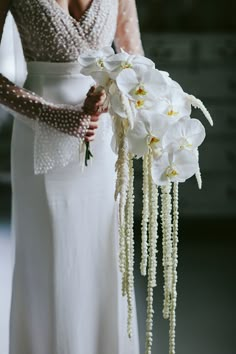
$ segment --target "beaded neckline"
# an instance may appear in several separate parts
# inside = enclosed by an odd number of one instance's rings
[[[78,20],[75,19],[62,8],[56,0],[11,0],[11,11],[20,31],[21,38],[25,57],[27,61],[71,62],[78,60],[78,55],[92,49],[97,49],[107,45],[110,46],[114,38],[116,30],[118,6],[118,0],[90,0],[85,11],[83,10]]]
[[[78,25],[80,25],[87,17],[95,4],[96,0],[91,0],[89,5],[85,11],[83,13],[78,20],[71,15],[71,14],[66,12],[59,3],[55,0],[51,0],[51,2],[56,8],[60,10],[62,14],[63,14],[69,18],[75,23]]]

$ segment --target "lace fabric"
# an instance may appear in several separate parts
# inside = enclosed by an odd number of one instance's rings
[[[140,37],[136,5],[134,0],[93,0],[87,10],[78,21],[69,14],[54,0],[5,0],[6,6],[0,7],[0,25],[1,33],[8,9],[12,13],[19,32],[26,62],[33,61],[60,62],[69,63],[77,61],[79,55],[89,49],[97,49],[110,44],[114,41],[117,52],[122,48],[131,53],[143,54],[143,50]],[[73,135],[77,134],[82,142],[88,126],[88,117],[83,115],[81,105],[75,106],[49,102],[33,92],[16,85],[4,76],[0,74],[0,103],[14,115],[35,130],[35,140],[34,163],[35,173],[44,173],[57,166],[64,166],[71,161],[78,159],[78,140]],[[110,128],[111,122],[104,120],[102,124],[103,128],[103,138]],[[78,122],[77,131],[74,130],[75,122]]]
[[[52,128],[66,134],[80,137],[83,141],[89,122],[89,116],[83,112],[82,107],[63,104],[57,104],[49,103],[44,99],[33,92],[20,88],[15,85],[4,76],[0,75],[0,103],[5,104],[12,112],[16,112],[20,114],[22,118],[24,117],[35,120],[39,120],[40,122],[50,126]],[[30,126],[35,127],[34,123]]]
[[[135,0],[120,0],[119,2],[118,21],[116,33],[114,42],[116,47],[118,51],[122,48],[131,54],[137,54],[144,55],[144,52],[141,40],[141,38],[137,10]]]
[[[116,29],[117,9],[117,0],[93,0],[89,8],[78,21],[76,20],[59,5],[56,0],[11,0],[11,5],[10,9],[18,28],[21,39],[25,57],[27,61],[71,62],[76,61],[79,55],[85,52],[89,49],[97,49],[112,43]]]

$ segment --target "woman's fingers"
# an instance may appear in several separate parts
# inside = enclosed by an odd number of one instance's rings
[[[89,121],[93,122],[97,122],[99,119],[99,115],[101,114],[98,113],[96,114],[95,114],[91,116],[91,120]]]
[[[86,135],[87,136],[91,136],[95,135],[95,131],[92,129],[88,129]]]
[[[87,103],[89,106],[93,106],[97,105],[99,106],[103,104],[105,99],[105,97],[103,96],[91,96],[87,99]]]
[[[98,122],[96,121],[90,121],[89,128],[87,129],[92,130],[99,128],[98,127]]]
[[[106,93],[104,89],[96,92],[96,89],[93,85],[88,92],[84,104],[84,110],[88,113],[92,114],[96,114],[99,110],[101,114],[102,105],[103,105],[106,98]]]
[[[96,116],[92,116],[90,122],[89,127],[86,133],[85,140],[85,141],[89,142],[94,140],[95,136],[95,132],[98,127],[98,117]]]
[[[95,86],[92,86],[87,93],[87,96],[89,96],[94,93],[94,92],[96,88]]]
[[[84,140],[87,142],[90,142],[94,140],[95,138],[94,134],[93,136],[88,136],[86,135]]]
[[[94,98],[98,100],[105,97],[103,96],[106,96],[106,93],[104,89],[97,91],[96,92],[96,87],[94,86],[92,86],[89,91],[88,91],[86,96],[88,97],[86,98],[92,99]]]
[[[87,96],[92,96],[90,95],[95,96],[102,96],[106,94],[105,90],[103,89],[96,90],[96,87],[94,86],[92,86],[89,90],[87,94]]]

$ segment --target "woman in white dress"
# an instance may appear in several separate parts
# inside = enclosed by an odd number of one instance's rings
[[[116,158],[110,147],[112,132],[110,115],[102,110],[103,95],[92,92],[93,81],[79,73],[78,55],[92,49],[98,49],[114,43],[117,51],[122,48],[131,53],[143,54],[139,30],[135,0],[0,0],[0,33],[2,33],[7,13],[11,11],[19,32],[27,65],[28,76],[22,89],[0,74],[0,102],[15,115],[13,126],[11,149],[12,216],[12,235],[15,240],[15,259],[13,276],[10,321],[10,345],[9,354],[139,354],[139,339],[135,301],[134,297],[133,336],[129,339],[127,333],[127,303],[121,292],[121,278],[118,266],[118,208],[114,200],[115,174],[114,166]],[[89,141],[94,156],[92,163],[82,171],[79,150],[83,141]]]

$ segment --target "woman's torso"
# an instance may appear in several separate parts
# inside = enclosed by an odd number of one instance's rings
[[[10,9],[18,28],[22,43],[24,53],[26,61],[72,62],[70,61],[76,61],[80,54],[90,49],[98,49],[107,45],[111,45],[115,35],[117,19],[118,5],[118,0],[93,0],[88,8],[78,21],[69,14],[54,0],[12,0],[11,9]]]

